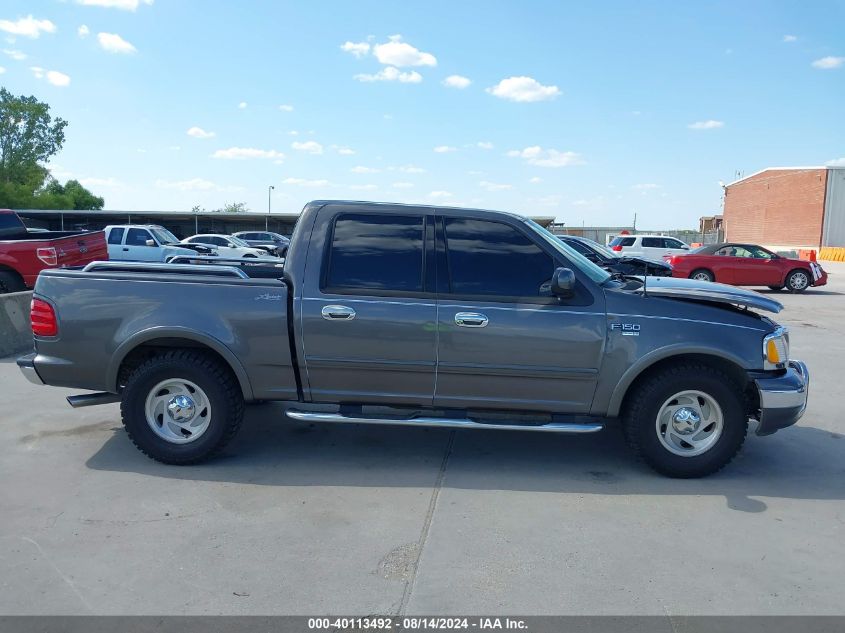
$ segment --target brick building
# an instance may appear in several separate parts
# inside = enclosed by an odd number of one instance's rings
[[[743,178],[725,186],[724,221],[727,241],[758,243],[773,249],[816,248],[823,246],[845,246],[845,167],[799,167],[795,168],[769,168]]]

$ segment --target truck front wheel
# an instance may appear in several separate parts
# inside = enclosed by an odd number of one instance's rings
[[[670,477],[685,478],[701,477],[714,473],[729,463],[740,450],[747,433],[747,419],[742,391],[728,375],[710,366],[691,363],[672,366],[654,374],[635,387],[623,414],[623,430],[630,446],[655,470]]]
[[[192,464],[206,460],[218,452],[233,438],[240,426],[244,411],[244,400],[237,381],[228,368],[216,359],[204,353],[192,350],[173,350],[153,357],[140,365],[132,372],[122,393],[121,412],[124,426],[131,440],[146,455],[158,461],[169,464]]]

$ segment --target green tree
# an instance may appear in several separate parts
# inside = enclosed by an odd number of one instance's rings
[[[62,148],[65,138],[64,132],[67,122],[59,117],[53,119],[49,112],[49,105],[39,101],[33,96],[14,96],[4,88],[0,88],[0,182],[20,184],[29,186],[37,182],[35,189],[43,183],[48,170],[39,164],[46,162]]]
[[[220,211],[227,213],[237,213],[246,212],[249,210],[243,202],[231,203],[225,203]]]

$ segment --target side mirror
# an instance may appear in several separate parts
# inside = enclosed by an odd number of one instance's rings
[[[563,298],[568,298],[573,296],[576,282],[575,274],[571,269],[567,268],[559,267],[554,272],[551,283],[551,293],[556,296]]]
[[[147,239],[144,244],[148,247],[154,247],[156,246],[156,242],[155,241],[151,239]]]

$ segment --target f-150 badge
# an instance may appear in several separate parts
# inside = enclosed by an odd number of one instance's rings
[[[612,323],[610,327],[614,331],[620,331],[623,336],[639,336],[641,328],[640,324],[630,323]]]

